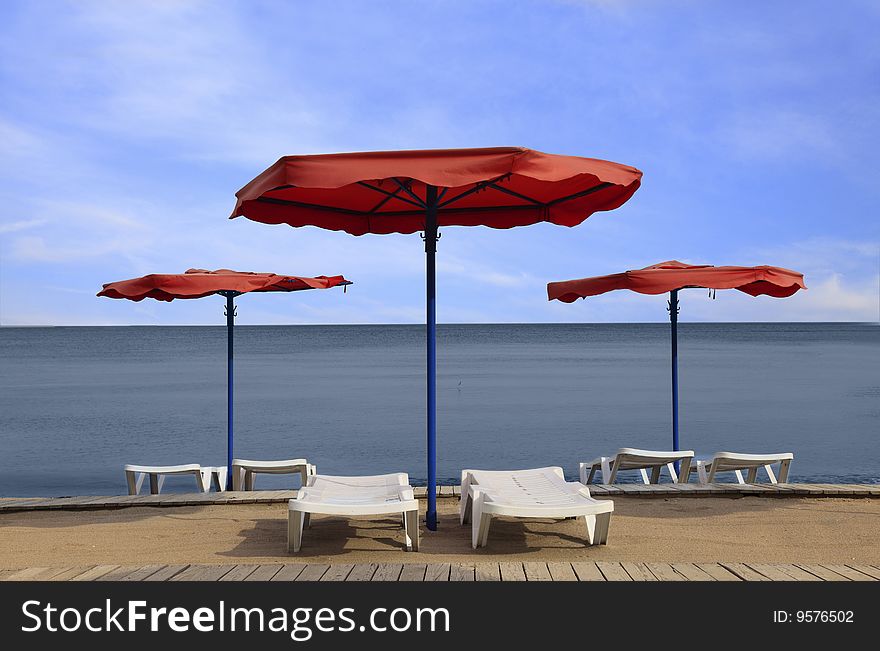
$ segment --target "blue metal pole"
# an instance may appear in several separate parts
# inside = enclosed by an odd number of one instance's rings
[[[672,428],[673,450],[678,452],[679,448],[679,420],[678,397],[678,378],[677,327],[679,306],[678,305],[678,290],[670,291],[669,309],[671,325],[671,354],[672,376]],[[675,462],[676,472],[680,472],[679,462]]]
[[[437,234],[437,190],[435,186],[427,185],[426,190],[425,248],[426,256],[426,341],[427,363],[427,500],[426,527],[434,532],[437,528],[436,491],[436,294],[435,261]]]
[[[226,291],[226,309],[225,313],[227,320],[227,349],[228,357],[227,380],[227,417],[228,421],[227,430],[227,489],[232,490],[232,467],[234,444],[234,424],[233,409],[234,403],[233,396],[234,392],[233,381],[234,374],[233,357],[233,343],[235,308],[233,302],[234,293]]]

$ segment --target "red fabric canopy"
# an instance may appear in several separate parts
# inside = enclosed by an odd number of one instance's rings
[[[801,289],[807,289],[801,273],[778,267],[766,266],[746,267],[732,266],[690,265],[675,261],[667,261],[641,269],[621,273],[582,279],[548,283],[548,299],[570,303],[576,300],[618,289],[627,289],[644,294],[658,294],[677,289],[687,288],[736,289],[753,296],[764,295],[781,298],[790,296]]]
[[[243,216],[259,222],[297,226],[309,225],[356,234],[412,233],[425,228],[425,185],[440,187],[438,226],[483,226],[509,228],[545,221],[566,226],[578,225],[595,212],[611,210],[624,204],[639,187],[642,173],[635,168],[597,159],[547,154],[527,148],[494,148],[348,153],[283,157],[239,191],[232,217]]]
[[[335,286],[352,284],[342,276],[323,276],[313,277],[286,276],[267,273],[241,272],[223,269],[212,271],[197,269],[190,269],[183,274],[151,274],[138,278],[105,284],[97,295],[112,298],[122,298],[138,301],[148,298],[164,301],[199,298],[225,291],[232,291],[238,293],[280,291],[284,292],[314,289],[327,289]]]

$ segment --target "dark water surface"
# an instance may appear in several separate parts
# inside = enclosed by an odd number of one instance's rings
[[[224,463],[226,432],[226,335],[224,327],[0,328],[0,496],[124,493],[122,464]],[[438,327],[438,478],[454,481],[463,467],[510,468],[560,465],[575,479],[579,462],[624,446],[664,449],[670,446],[669,327],[665,324],[447,325]],[[753,452],[794,451],[793,481],[880,482],[880,327],[873,324],[690,324],[680,324],[681,445],[706,455],[718,450]],[[424,328],[420,326],[276,326],[236,328],[236,456],[267,459],[306,456],[324,474],[352,474],[408,471],[414,484],[424,482]],[[261,487],[282,486],[281,479],[260,477]],[[169,489],[188,489],[188,482],[169,483]]]

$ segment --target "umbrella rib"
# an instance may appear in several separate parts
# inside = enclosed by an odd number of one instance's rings
[[[491,182],[487,185],[494,189],[499,191],[510,195],[530,202],[536,205],[541,206],[546,205],[541,202],[525,195],[496,184],[497,183]]]
[[[615,185],[609,182],[603,182],[598,185],[583,191],[555,199],[545,204],[549,207],[572,199],[583,197],[604,189],[613,185]]]
[[[371,214],[377,210],[388,201],[393,198],[397,199],[404,202],[417,207],[424,208],[424,205],[398,195],[401,190],[405,188],[401,185],[398,189],[393,192],[388,191],[363,181],[358,181],[358,185],[386,195],[382,201],[369,211]]]
[[[417,203],[415,204],[424,209],[427,209],[427,204],[416,194],[412,191],[408,184],[401,181],[396,177],[392,177],[392,179],[399,187],[401,189],[413,198]]]
[[[479,191],[510,176],[510,173],[506,173],[496,178],[476,183],[473,187],[461,193],[442,203],[439,203],[438,208],[443,208],[469,195]]]
[[[290,200],[265,197],[260,197],[253,200],[259,202],[325,211],[367,217],[374,216],[369,212],[317,204],[312,204]],[[457,213],[474,213],[527,210],[534,210],[541,207],[532,204],[526,205],[514,205],[483,206],[475,207],[453,208],[444,209],[445,214]],[[424,214],[424,210],[402,210],[377,213],[381,216],[407,216]]]
[[[254,201],[265,203],[312,209],[346,214],[360,216],[368,215],[369,213],[357,210],[312,203],[302,202],[291,200],[274,198],[272,197],[260,196]]]

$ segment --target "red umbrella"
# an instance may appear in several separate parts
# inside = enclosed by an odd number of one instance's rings
[[[789,297],[801,289],[806,289],[803,274],[783,268],[767,266],[746,267],[732,266],[690,265],[673,260],[656,264],[645,268],[621,273],[574,280],[548,283],[548,299],[571,303],[580,298],[602,294],[611,290],[627,289],[644,294],[659,294],[670,291],[670,298],[668,304],[672,334],[672,408],[673,450],[679,450],[678,378],[677,353],[678,291],[687,288],[736,289],[752,296],[767,295],[779,298]]]
[[[189,269],[183,274],[151,274],[138,278],[105,284],[97,296],[138,301],[148,298],[169,302],[175,299],[193,299],[218,294],[226,297],[228,377],[227,487],[232,485],[231,476],[234,444],[233,427],[233,337],[235,310],[233,298],[242,294],[252,292],[287,292],[314,289],[327,289],[337,286],[345,286],[352,284],[342,276],[324,276],[312,277],[286,276],[268,273],[241,272],[224,269],[213,271],[198,269]]]
[[[524,148],[465,149],[352,153],[283,157],[237,193],[238,200],[231,217],[243,216],[262,223],[302,226],[311,225],[356,235],[424,232],[426,259],[428,507],[426,521],[428,529],[436,529],[436,448],[435,257],[439,226],[483,226],[507,228],[545,222],[571,227],[579,224],[595,212],[615,209],[627,201],[639,187],[642,173],[634,168],[602,160],[548,154]]]

